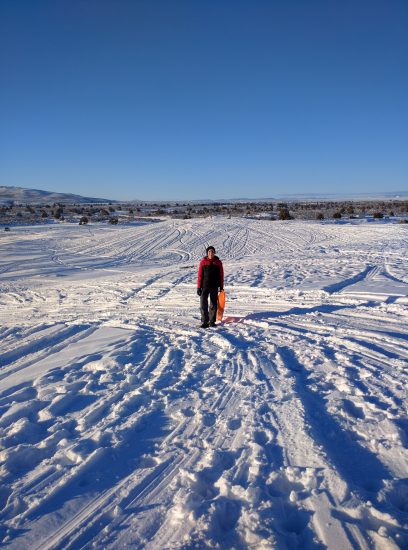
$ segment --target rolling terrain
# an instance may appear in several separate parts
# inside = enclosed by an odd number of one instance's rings
[[[9,549],[149,548],[290,549],[392,549],[408,547],[408,419],[407,415],[408,301],[408,226],[382,222],[323,223],[313,222],[271,222],[220,217],[112,227],[57,225],[13,228],[13,233],[0,234],[0,541]],[[199,329],[199,305],[195,290],[197,265],[209,244],[214,245],[226,272],[227,304],[224,321],[212,330]]]

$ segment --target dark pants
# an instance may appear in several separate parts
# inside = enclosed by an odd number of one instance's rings
[[[201,319],[202,323],[215,323],[216,319],[217,306],[218,292],[218,288],[212,288],[210,289],[203,289],[200,299],[200,303]],[[210,306],[208,309],[208,296],[210,299]]]

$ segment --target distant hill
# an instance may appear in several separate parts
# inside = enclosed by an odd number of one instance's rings
[[[99,203],[113,203],[118,201],[107,199],[88,197],[67,193],[62,193],[52,192],[34,189],[30,189],[18,187],[6,186],[0,186],[0,204],[11,203],[33,204],[64,203],[76,203],[80,204]]]
[[[276,196],[280,199],[284,199],[292,201],[313,200],[333,201],[354,200],[405,200],[408,196],[408,191],[388,191],[383,192],[361,193],[303,193],[280,195]]]
[[[355,193],[313,193],[275,194],[274,196],[257,198],[250,197],[228,198],[225,197],[217,199],[204,198],[198,199],[190,199],[186,200],[181,198],[175,199],[145,200],[141,201],[137,200],[129,201],[135,203],[140,202],[157,204],[161,202],[168,204],[182,203],[189,204],[211,204],[215,203],[219,204],[250,203],[270,203],[283,201],[288,202],[312,202],[316,201],[327,202],[355,201],[408,200],[408,191],[391,191],[389,192]]]
[[[408,197],[408,191],[392,191],[390,192],[356,193],[313,193],[277,194],[273,197],[255,198],[251,198],[245,197],[213,200],[211,199],[204,199],[200,201],[189,201],[192,202],[215,202],[220,203],[224,202],[231,203],[269,202],[284,201],[292,202],[315,201],[349,201],[389,200],[406,200]]]

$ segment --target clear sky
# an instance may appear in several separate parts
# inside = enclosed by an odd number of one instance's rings
[[[0,0],[0,184],[118,199],[262,198],[288,193],[364,193],[408,190],[408,0],[141,0]]]

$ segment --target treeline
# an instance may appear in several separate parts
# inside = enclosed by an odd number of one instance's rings
[[[408,212],[408,201],[401,201],[393,200],[391,201],[341,201],[293,202],[288,203],[280,202],[246,202],[223,204],[189,205],[184,209],[172,208],[172,214],[176,217],[190,217],[218,215],[254,217],[268,218],[272,220],[288,220],[292,219],[311,220],[354,218],[369,216],[376,218],[405,216]]]
[[[30,205],[12,204],[0,206],[0,223],[9,225],[13,223],[44,223],[48,221],[75,222],[82,225],[91,222],[102,222],[111,224],[124,223],[130,223],[145,218],[169,217],[185,219],[214,216],[259,218],[274,220],[286,220],[297,219],[302,220],[349,219],[369,216],[380,219],[385,217],[394,218],[402,218],[408,215],[408,200],[367,200],[365,201],[341,201],[253,202],[223,202],[205,203],[201,202],[175,203],[153,203],[91,204],[65,204],[57,203],[46,205]]]
[[[77,222],[84,225],[90,221],[103,222],[114,224],[118,223],[121,216],[129,220],[141,215],[141,208],[137,207],[133,209],[126,205],[126,210],[124,210],[124,205],[120,205],[72,204],[53,203],[44,205],[23,205],[17,204],[0,206],[0,223],[12,224],[13,222],[22,223],[38,223],[56,220],[58,221]]]

